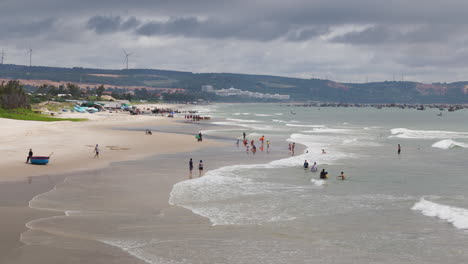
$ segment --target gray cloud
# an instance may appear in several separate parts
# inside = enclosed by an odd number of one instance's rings
[[[134,17],[126,19],[116,16],[94,16],[87,21],[86,28],[94,31],[99,34],[104,34],[122,31],[131,30],[137,35],[150,36],[176,36],[202,38],[210,38],[221,39],[226,38],[246,40],[267,41],[283,38],[290,41],[306,41],[328,32],[328,27],[323,25],[315,25],[302,28],[294,25],[279,23],[272,21],[263,21],[255,22],[245,21],[244,23],[237,21],[234,22],[209,19],[202,20],[195,17],[177,17],[171,18],[166,21],[150,21],[143,23]]]
[[[0,39],[12,38],[16,38],[33,37],[51,30],[54,27],[55,19],[51,18],[47,18],[45,19],[15,22],[11,21],[3,21],[0,30]]]
[[[368,45],[391,44],[407,43],[410,44],[417,43],[440,42],[446,42],[447,37],[456,36],[462,29],[460,25],[435,24],[427,25],[419,25],[415,26],[409,25],[378,25],[372,26],[360,31],[354,31],[341,35],[335,37],[331,39],[331,42],[359,45]]]
[[[119,16],[93,16],[87,21],[86,28],[94,31],[100,34],[113,33],[113,32],[129,30],[130,29],[135,28],[141,23],[135,17],[131,17],[127,19],[124,19]]]
[[[33,60],[42,65],[120,68],[122,64],[122,47],[136,53],[131,62],[131,67],[160,68],[191,71],[236,72],[282,75],[305,77],[331,75],[342,81],[363,81],[363,73],[373,80],[391,79],[392,73],[404,73],[415,78],[447,81],[468,77],[468,67],[464,63],[466,57],[468,2],[464,0],[396,0],[258,0],[254,1],[246,0],[180,0],[176,1],[160,0],[79,0],[3,0],[1,4],[0,29],[1,48],[6,48],[8,63],[27,64],[25,53],[28,43],[32,43],[35,51]],[[367,28],[350,32],[351,28]]]

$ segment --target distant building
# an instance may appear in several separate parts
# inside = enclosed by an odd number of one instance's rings
[[[213,86],[209,85],[202,85],[201,89],[203,93],[204,92],[213,92],[214,90]]]

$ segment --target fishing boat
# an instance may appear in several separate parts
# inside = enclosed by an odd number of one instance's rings
[[[48,164],[50,156],[32,156],[30,159],[31,164],[41,165],[45,165]]]

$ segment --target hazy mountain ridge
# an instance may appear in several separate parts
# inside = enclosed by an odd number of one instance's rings
[[[18,65],[0,65],[0,78],[26,80],[46,80],[65,83],[69,82],[84,85],[105,84],[111,86],[170,88],[179,88],[184,89],[188,92],[200,92],[201,85],[211,85],[216,89],[220,89],[232,87],[255,92],[268,93],[289,94],[293,100],[304,101],[326,101],[364,103],[430,103],[434,102],[441,103],[468,103],[468,81],[461,81],[450,83],[436,83],[428,84],[405,81],[390,81],[366,83],[341,83],[328,80],[316,79],[304,79],[278,76],[225,73],[195,73],[179,71],[148,69],[115,70],[109,69],[67,68],[36,66],[31,67]]]

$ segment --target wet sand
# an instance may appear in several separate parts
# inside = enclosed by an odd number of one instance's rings
[[[36,194],[50,190],[57,183],[61,182],[65,176],[58,176],[54,178],[46,177],[35,177],[29,185],[27,181],[1,184],[0,189],[10,189],[13,193],[18,193],[16,197],[12,196],[10,200],[15,202],[8,208],[0,209],[11,214],[11,221],[0,229],[9,229],[9,237],[5,239],[7,243],[0,255],[5,256],[0,262],[16,264],[31,263],[148,263],[119,248],[96,241],[92,235],[84,235],[80,234],[60,236],[60,244],[49,243],[40,243],[33,245],[24,245],[18,241],[19,233],[29,237],[30,231],[23,233],[26,229],[24,224],[30,220],[64,214],[57,212],[53,212],[31,209],[27,206],[27,202]],[[221,149],[217,147],[212,147],[173,154],[165,154],[151,157],[151,164],[158,168],[152,174],[154,181],[151,186],[152,196],[151,195],[152,209],[157,216],[153,227],[158,239],[169,240],[179,238],[184,241],[190,241],[196,238],[211,240],[213,235],[223,237],[225,233],[237,232],[232,227],[213,227],[208,219],[194,214],[189,210],[168,204],[169,194],[174,184],[190,178],[186,165],[188,158],[193,156],[195,166],[199,158],[205,160],[205,171],[228,165],[243,163],[262,163],[266,161],[278,158],[280,154],[274,154],[270,156],[257,154],[256,158],[246,154],[241,149],[240,153],[229,140],[219,145],[231,145]],[[133,171],[140,161],[116,163],[106,168],[95,171],[80,172],[72,174],[73,178],[80,174],[115,175],[127,168]],[[97,234],[110,226],[99,222],[94,228]],[[193,124],[190,129],[184,129],[184,133],[192,133],[201,127]],[[71,226],[78,228],[87,222],[71,222]],[[194,170],[192,178],[198,177],[198,171]],[[171,126],[170,132],[176,132],[177,128]],[[248,237],[250,230],[241,235]],[[30,190],[26,191],[24,186],[29,186]],[[42,232],[39,228],[33,232]],[[113,200],[114,204],[121,201]],[[24,190],[19,193],[14,190]],[[232,151],[236,157],[234,160]],[[118,181],[118,176],[114,179]],[[183,166],[180,165],[183,160]]]
[[[20,240],[21,235],[27,230],[25,224],[33,220],[63,215],[62,211],[58,212],[31,209],[28,205],[29,201],[35,196],[49,191],[64,180],[66,176],[62,173],[72,171],[85,174],[96,168],[103,168],[116,161],[140,159],[152,155],[165,153],[190,152],[206,147],[223,145],[218,142],[206,139],[201,143],[196,142],[193,136],[170,133],[155,133],[151,136],[147,136],[141,131],[126,131],[112,129],[116,127],[127,128],[131,127],[135,128],[156,127],[166,125],[176,126],[180,130],[197,132],[196,129],[183,127],[191,125],[177,123],[172,119],[150,116],[142,116],[135,118],[103,118],[92,121],[76,123],[68,122],[60,122],[48,123],[0,119],[0,123],[10,129],[4,129],[2,133],[2,151],[10,153],[0,164],[2,168],[0,175],[0,214],[2,218],[0,229],[0,263],[74,263],[78,256],[89,256],[91,252],[72,249],[68,252],[58,251],[54,247],[28,246],[25,252],[25,245]],[[94,245],[92,263],[121,263],[141,263],[120,250],[98,242],[88,242]],[[27,149],[33,144],[37,156],[37,149],[55,150],[51,162],[46,166],[40,166],[25,164],[23,160],[24,156],[23,149]],[[99,142],[101,149],[101,157],[94,159],[92,151],[95,142]],[[163,185],[169,190],[172,185]]]

